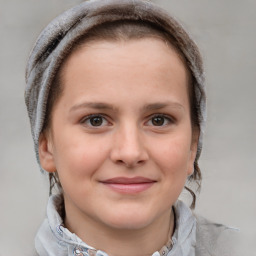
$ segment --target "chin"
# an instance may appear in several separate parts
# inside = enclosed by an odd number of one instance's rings
[[[142,229],[150,225],[156,218],[157,217],[153,215],[145,212],[138,211],[138,209],[134,212],[132,209],[125,212],[115,213],[108,216],[105,215],[106,219],[104,221],[108,226],[117,229],[124,229],[129,230]]]
[[[142,229],[148,226],[150,222],[144,220],[136,219],[134,217],[132,218],[122,218],[118,220],[115,220],[107,224],[111,227],[111,228],[123,230],[131,230]]]

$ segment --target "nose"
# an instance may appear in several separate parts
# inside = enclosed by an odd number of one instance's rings
[[[120,164],[125,166],[129,168],[133,168],[140,165],[144,164],[148,159],[148,154],[144,144],[145,144],[145,142],[141,133],[138,128],[134,125],[134,127],[131,127],[131,125],[122,127],[115,134],[113,145],[111,152],[111,160],[117,164]]]

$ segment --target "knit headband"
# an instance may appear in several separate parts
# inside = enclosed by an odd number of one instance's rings
[[[38,162],[41,168],[38,151],[39,137],[44,125],[49,92],[58,69],[72,45],[90,30],[95,27],[108,22],[123,21],[125,20],[152,23],[171,36],[175,41],[176,46],[184,56],[184,57],[193,77],[196,99],[196,103],[200,124],[200,134],[197,153],[197,159],[199,158],[202,146],[202,135],[204,128],[206,118],[206,114],[204,77],[201,57],[196,45],[179,23],[172,18],[164,10],[149,2],[144,0],[92,0],[85,2],[65,12],[56,18],[43,30],[31,51],[26,70],[26,80],[27,86],[25,92],[25,100],[30,121],[33,140]]]

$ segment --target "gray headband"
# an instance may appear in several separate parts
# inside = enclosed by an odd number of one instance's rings
[[[25,93],[25,100],[31,125],[32,135],[38,163],[40,165],[38,149],[39,137],[44,125],[49,91],[59,67],[74,43],[94,27],[104,23],[124,20],[148,22],[157,26],[171,35],[174,39],[177,47],[183,54],[190,70],[194,78],[194,85],[200,124],[200,134],[197,155],[197,159],[199,158],[202,146],[202,139],[206,118],[205,90],[203,69],[200,54],[197,47],[193,41],[179,24],[163,10],[148,1],[142,0],[93,0],[87,1],[67,11],[56,18],[43,30],[31,52],[28,62],[26,72],[26,81],[27,85]]]

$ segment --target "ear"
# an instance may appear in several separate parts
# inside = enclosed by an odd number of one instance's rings
[[[192,175],[194,171],[194,163],[196,158],[198,146],[199,135],[199,131],[200,130],[196,129],[192,132],[192,138],[190,150],[190,157],[189,161],[188,168],[187,172],[188,176]]]
[[[54,161],[53,150],[52,141],[49,134],[47,134],[44,132],[40,134],[39,141],[39,155],[40,163],[43,169],[50,173],[55,172],[56,170],[55,162]]]

